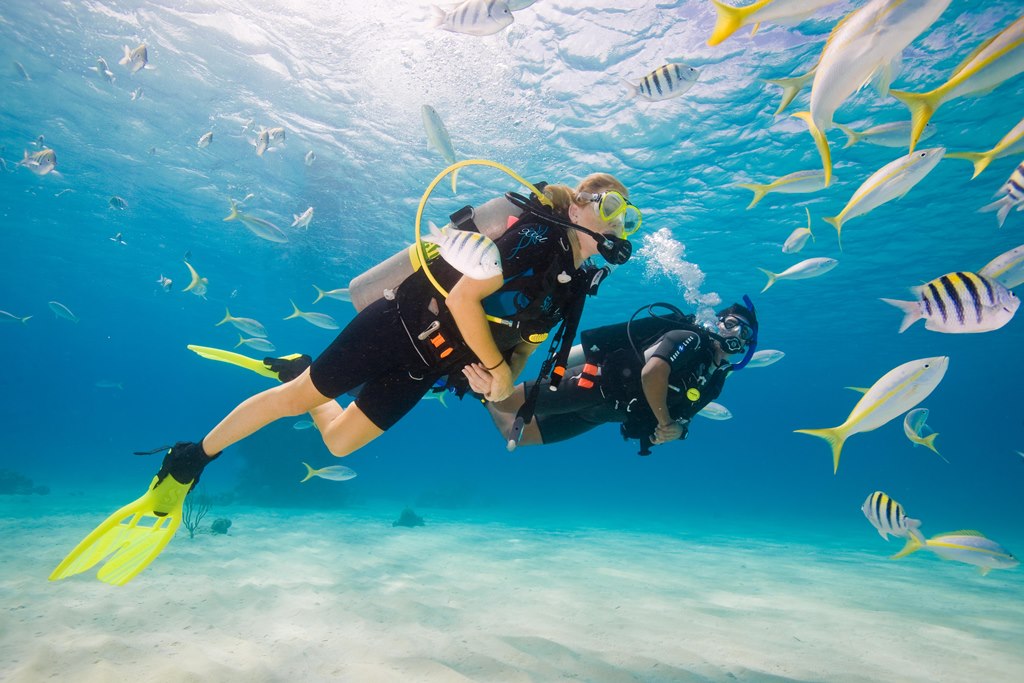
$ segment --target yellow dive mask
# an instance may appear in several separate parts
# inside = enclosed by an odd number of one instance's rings
[[[621,237],[629,237],[638,231],[642,222],[642,215],[639,209],[634,205],[619,192],[613,190],[599,193],[579,192],[578,198],[595,203],[599,217],[605,222],[614,224],[617,229],[621,229]]]

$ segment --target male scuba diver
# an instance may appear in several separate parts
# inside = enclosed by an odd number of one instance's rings
[[[650,455],[650,446],[686,438],[690,419],[719,395],[729,374],[745,366],[756,348],[758,325],[752,301],[746,296],[743,303],[735,303],[717,312],[717,322],[704,328],[671,304],[655,303],[641,308],[626,322],[581,332],[581,345],[574,348],[569,367],[557,391],[549,391],[550,382],[520,384],[508,399],[487,405],[497,428],[504,434],[510,433],[516,413],[534,395],[533,418],[524,425],[519,445],[547,444],[567,440],[605,423],[619,422],[623,438],[640,440],[640,455]],[[729,358],[744,353],[742,360],[734,363]],[[667,309],[668,314],[655,313],[656,308]],[[636,319],[645,310],[649,316]]]

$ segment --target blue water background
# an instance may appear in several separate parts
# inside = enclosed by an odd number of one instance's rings
[[[993,215],[977,213],[1021,159],[1002,158],[972,182],[968,163],[946,159],[907,196],[845,226],[842,252],[823,216],[836,215],[866,176],[905,151],[861,144],[842,150],[843,134],[831,132],[836,179],[828,190],[810,195],[772,195],[748,212],[749,191],[731,187],[821,165],[803,123],[773,115],[780,91],[758,80],[798,74],[811,67],[832,24],[858,3],[839,3],[793,28],[766,26],[753,39],[745,29],[714,49],[703,45],[714,23],[709,2],[538,2],[498,36],[478,39],[428,29],[428,3],[62,2],[13,0],[0,8],[0,146],[10,172],[0,174],[0,308],[32,320],[0,327],[4,410],[0,464],[50,486],[52,505],[79,491],[108,489],[124,501],[141,491],[158,464],[130,452],[201,436],[243,398],[270,385],[264,378],[199,359],[184,348],[189,343],[231,348],[238,339],[231,326],[214,327],[225,311],[263,321],[279,351],[318,354],[334,334],[285,317],[291,305],[350,320],[351,305],[329,299],[312,306],[313,285],[334,289],[409,243],[419,194],[445,164],[425,142],[419,106],[431,103],[445,120],[460,158],[481,157],[504,162],[530,179],[573,182],[592,171],[612,171],[644,210],[644,234],[667,228],[706,275],[700,292],[717,292],[727,303],[749,292],[757,303],[762,347],[785,350],[783,362],[731,377],[720,400],[736,417],[723,423],[696,418],[688,439],[641,459],[610,425],[568,443],[507,454],[482,407],[425,401],[393,431],[342,462],[360,473],[353,481],[298,484],[304,460],[318,467],[335,463],[312,430],[294,431],[288,418],[228,451],[203,477],[210,492],[232,491],[247,453],[269,454],[286,464],[285,476],[267,473],[266,485],[326,505],[338,487],[347,487],[346,505],[382,499],[414,504],[431,491],[473,514],[485,509],[500,517],[571,515],[583,523],[745,529],[758,537],[853,531],[868,544],[881,543],[857,509],[870,491],[886,490],[931,532],[974,527],[1024,553],[1024,428],[1020,396],[1024,328],[1019,320],[986,335],[943,335],[916,326],[899,335],[900,313],[877,299],[909,297],[908,288],[953,270],[975,270],[1021,241],[1024,218],[1015,212],[1000,231]],[[791,430],[840,424],[858,399],[845,386],[867,386],[899,363],[940,354],[951,358],[946,379],[924,403],[948,464],[906,440],[899,420],[848,441],[836,476],[825,443]],[[982,40],[1014,21],[1020,3],[955,0],[937,23],[907,50],[898,88],[935,87]],[[1018,121],[1024,102],[1024,79],[1017,77],[986,97],[950,101],[932,119],[939,132],[922,146],[988,150]],[[587,308],[584,327],[619,321],[652,299],[682,302],[683,284],[648,274],[640,258],[617,271]],[[647,104],[631,97],[621,79],[636,80],[674,56],[704,68],[700,82],[681,99]],[[457,199],[442,182],[426,214],[439,223],[450,211],[515,187],[493,170],[463,170]],[[906,118],[906,107],[866,88],[839,110],[837,120],[861,128]],[[776,271],[814,255],[839,258],[840,266],[818,280],[779,283],[763,295],[761,267]],[[224,223],[229,199],[254,192],[246,209],[285,228],[287,245],[261,241],[237,223]],[[62,177],[38,177],[13,165],[40,134],[56,152]],[[287,146],[258,158],[243,124],[286,127]],[[817,238],[798,257],[781,254],[781,243],[803,220],[809,206]],[[117,63],[122,45],[146,41],[153,68],[132,76]],[[207,301],[185,292],[184,253],[210,283]],[[287,228],[292,216],[313,205],[316,215],[307,233]],[[80,317],[78,325],[54,317],[47,301],[60,300]],[[88,69],[101,54],[117,77],[110,85]],[[212,129],[214,144],[198,150],[195,140]],[[128,201],[123,213],[108,207],[112,194]],[[167,294],[154,281],[162,273],[175,280]],[[16,59],[32,77],[25,83],[12,67]],[[122,390],[96,387],[103,380],[123,383]],[[806,90],[789,111],[806,109]],[[318,159],[308,168],[302,158],[311,148]],[[126,246],[108,239],[122,231]]]

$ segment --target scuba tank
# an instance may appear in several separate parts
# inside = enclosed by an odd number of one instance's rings
[[[386,291],[393,290],[421,267],[417,247],[413,244],[352,279],[349,285],[349,292],[351,301],[357,312],[384,296]],[[523,210],[504,197],[497,197],[476,208],[468,206],[451,215],[451,225],[456,229],[478,231],[494,241],[503,235],[521,214]]]

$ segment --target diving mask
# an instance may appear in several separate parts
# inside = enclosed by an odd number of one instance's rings
[[[577,195],[579,199],[595,203],[598,215],[604,222],[613,224],[616,230],[621,230],[621,237],[629,237],[638,231],[642,222],[642,215],[639,209],[634,205],[619,192],[613,190],[597,193],[581,192]]]

